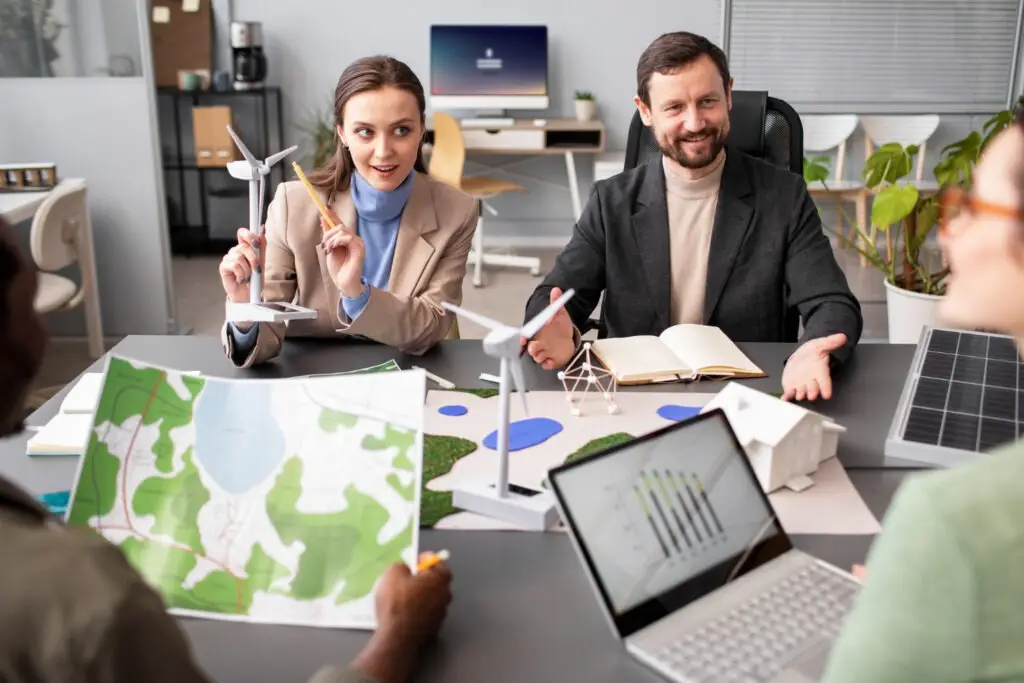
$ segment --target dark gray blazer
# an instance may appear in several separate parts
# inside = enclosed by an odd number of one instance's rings
[[[703,323],[721,328],[734,342],[796,342],[843,332],[848,343],[833,354],[833,361],[846,362],[860,338],[863,324],[861,310],[822,230],[819,214],[802,178],[794,173],[730,148],[727,154],[710,246]],[[552,286],[577,290],[566,307],[575,325],[583,330],[603,291],[602,336],[615,337],[659,334],[670,325],[670,242],[664,170],[660,156],[647,163],[594,184],[589,201],[575,227],[572,238],[525,307],[527,321],[548,304]],[[797,340],[799,320],[805,329]]]

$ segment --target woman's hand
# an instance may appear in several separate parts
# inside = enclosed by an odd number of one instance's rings
[[[332,219],[336,227],[331,228],[321,216],[320,222],[325,232],[321,243],[326,255],[329,274],[343,296],[350,298],[358,297],[363,292],[362,275],[365,256],[365,245],[362,239],[346,227],[332,213]]]
[[[262,267],[265,260],[264,255],[266,242],[264,237],[260,235],[258,244],[256,237],[247,228],[239,228],[237,232],[237,245],[231,248],[223,258],[219,266],[219,272],[224,290],[229,300],[236,303],[248,302],[250,293],[250,281],[253,270],[262,271]]]

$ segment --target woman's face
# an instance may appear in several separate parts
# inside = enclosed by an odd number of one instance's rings
[[[416,98],[409,92],[393,87],[385,87],[378,90],[362,92],[350,98],[343,111],[343,123],[337,128],[341,141],[348,146],[357,172],[377,189],[385,191],[397,188],[413,169],[423,134],[420,112]]]
[[[1011,126],[988,145],[975,170],[972,196],[957,216],[950,221],[941,241],[951,271],[946,294],[941,303],[941,316],[953,325],[1002,331],[1024,339],[1024,223],[1019,214],[1022,198],[1018,184],[1024,162],[1024,129],[1020,126]]]

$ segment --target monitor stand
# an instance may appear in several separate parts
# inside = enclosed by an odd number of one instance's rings
[[[490,110],[479,110],[475,112],[475,116],[460,119],[460,126],[470,128],[480,128],[495,129],[515,126],[515,119],[506,116],[506,111],[501,109],[494,109]]]

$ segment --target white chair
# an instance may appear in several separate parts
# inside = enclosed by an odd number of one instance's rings
[[[865,132],[865,161],[873,154],[875,146],[895,142],[904,146],[915,145],[919,147],[912,183],[923,196],[937,193],[940,188],[935,180],[925,181],[924,176],[927,142],[937,130],[940,123],[940,115],[929,114],[927,115],[893,115],[861,116],[861,125]],[[886,235],[887,256],[891,259],[892,247],[892,234],[887,230]],[[878,226],[871,223],[869,237],[873,242],[876,238]]]
[[[848,140],[858,127],[860,118],[856,115],[846,114],[844,115],[808,115],[800,117],[803,128],[803,146],[807,156],[824,154],[836,149],[836,160],[830,172],[830,176],[825,182],[815,181],[808,184],[808,189],[812,196],[817,195],[832,196],[836,202],[836,230],[838,238],[838,246],[844,246],[842,201],[851,201],[855,204],[856,222],[863,227],[867,220],[867,194],[863,181],[845,178],[845,164]],[[851,229],[851,239],[856,241],[856,231]]]
[[[84,303],[90,357],[99,358],[105,352],[101,313],[98,293],[92,233],[84,184],[60,185],[49,193],[35,214],[31,228],[30,243],[32,257],[39,270],[35,309],[41,314],[74,308]],[[78,262],[82,283],[78,286],[70,278],[53,273]]]

